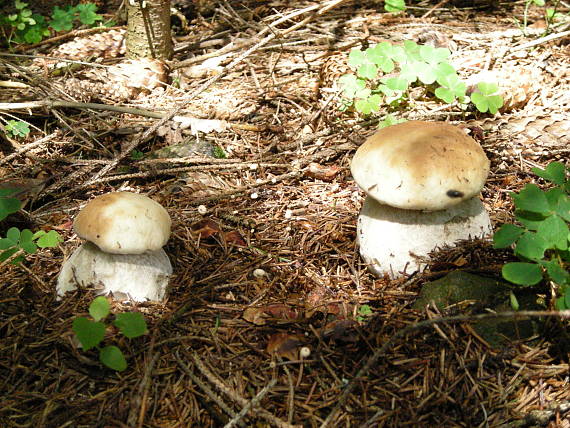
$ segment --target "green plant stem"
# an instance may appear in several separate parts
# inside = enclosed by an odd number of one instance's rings
[[[19,256],[23,255],[25,252],[21,247],[19,250],[7,259],[1,262],[0,263],[0,267],[2,267],[10,262]]]

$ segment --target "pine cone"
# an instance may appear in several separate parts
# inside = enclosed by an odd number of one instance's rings
[[[140,59],[136,60],[127,60],[114,66],[102,68],[94,68],[79,74],[74,78],[65,79],[65,90],[71,95],[85,102],[92,100],[99,100],[109,102],[123,102],[135,98],[142,93],[149,93],[154,89],[161,87],[168,81],[168,70],[165,64],[159,60],[147,59]]]

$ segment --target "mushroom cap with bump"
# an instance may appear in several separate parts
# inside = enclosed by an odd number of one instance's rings
[[[444,210],[478,194],[484,186],[489,170],[489,161],[480,145],[460,129],[450,124],[438,122],[409,121],[403,123],[383,128],[367,139],[358,149],[351,163],[351,172],[356,182],[362,190],[380,203],[403,209],[424,210]]]
[[[171,220],[167,211],[158,203],[144,195],[127,192],[115,192],[102,195],[93,199],[79,212],[74,222],[74,230],[78,236],[97,245],[104,252],[115,254],[141,254],[148,251],[157,251],[165,245],[170,236]]]

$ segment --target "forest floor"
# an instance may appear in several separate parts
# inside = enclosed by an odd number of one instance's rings
[[[467,322],[448,322],[401,330],[423,320],[472,312],[470,303],[445,309],[412,309],[424,284],[458,270],[500,280],[502,264],[514,259],[510,251],[493,249],[491,239],[471,241],[435,252],[426,270],[397,280],[374,277],[360,260],[356,242],[356,221],[364,197],[350,175],[349,163],[356,149],[388,113],[409,120],[447,121],[473,130],[491,162],[491,172],[481,196],[495,228],[514,219],[511,193],[534,181],[545,186],[530,170],[557,160],[567,163],[570,150],[570,52],[567,26],[553,30],[566,36],[544,40],[543,7],[529,8],[527,36],[516,23],[524,14],[524,2],[450,2],[423,1],[399,15],[384,12],[381,1],[342,2],[326,11],[327,2],[217,2],[201,16],[190,16],[189,33],[176,32],[175,58],[170,65],[172,86],[120,103],[124,106],[164,113],[180,106],[179,115],[218,122],[196,122],[202,131],[192,132],[168,121],[148,138],[140,137],[160,119],[114,111],[56,106],[8,112],[35,126],[25,139],[4,138],[0,146],[1,181],[19,185],[25,210],[0,223],[2,236],[10,226],[59,231],[65,240],[56,248],[44,248],[18,265],[0,264],[0,427],[206,427],[223,426],[464,427],[535,426],[570,427],[570,384],[569,349],[561,321],[545,322],[541,334],[492,346]],[[165,248],[175,269],[166,301],[131,304],[112,301],[113,312],[140,311],[148,322],[148,335],[128,341],[110,328],[105,342],[117,344],[127,356],[128,368],[120,373],[102,367],[95,352],[78,350],[71,328],[74,317],[86,314],[94,290],[78,290],[57,301],[54,287],[63,261],[81,243],[70,227],[77,211],[93,196],[123,190],[145,193],[166,207],[173,219],[172,236]],[[348,71],[349,51],[387,40],[395,44],[408,40],[448,48],[459,75],[465,79],[490,69],[509,104],[495,116],[448,105],[417,89],[406,104],[383,108],[368,118],[338,110],[337,78]],[[54,76],[46,65],[37,67],[28,58],[0,56],[1,79],[25,82],[27,89],[0,88],[0,103],[48,100],[68,101],[69,77]],[[63,40],[18,53],[64,56]],[[90,58],[85,42],[78,41],[72,59]],[[104,97],[91,103],[114,103]],[[562,1],[560,12],[570,13]]]

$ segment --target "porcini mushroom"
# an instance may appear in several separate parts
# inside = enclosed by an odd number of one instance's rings
[[[158,301],[164,298],[169,277],[173,270],[167,255],[162,248],[170,237],[171,219],[166,210],[159,204],[146,196],[128,192],[114,192],[97,197],[89,202],[76,217],[73,228],[77,235],[87,241],[83,244],[65,261],[57,281],[57,295],[61,296],[68,291],[76,289],[78,285],[85,287],[91,285],[101,294],[106,295],[112,293],[114,297],[120,300],[144,301],[149,300]]]
[[[410,121],[381,129],[365,141],[358,149],[351,163],[351,172],[357,184],[367,195],[358,219],[357,234],[360,254],[372,272],[380,276],[386,274],[393,278],[422,269],[426,265],[418,258],[424,258],[435,248],[453,244],[460,240],[484,236],[491,232],[490,218],[478,196],[489,173],[489,161],[479,144],[460,129],[447,123]]]

